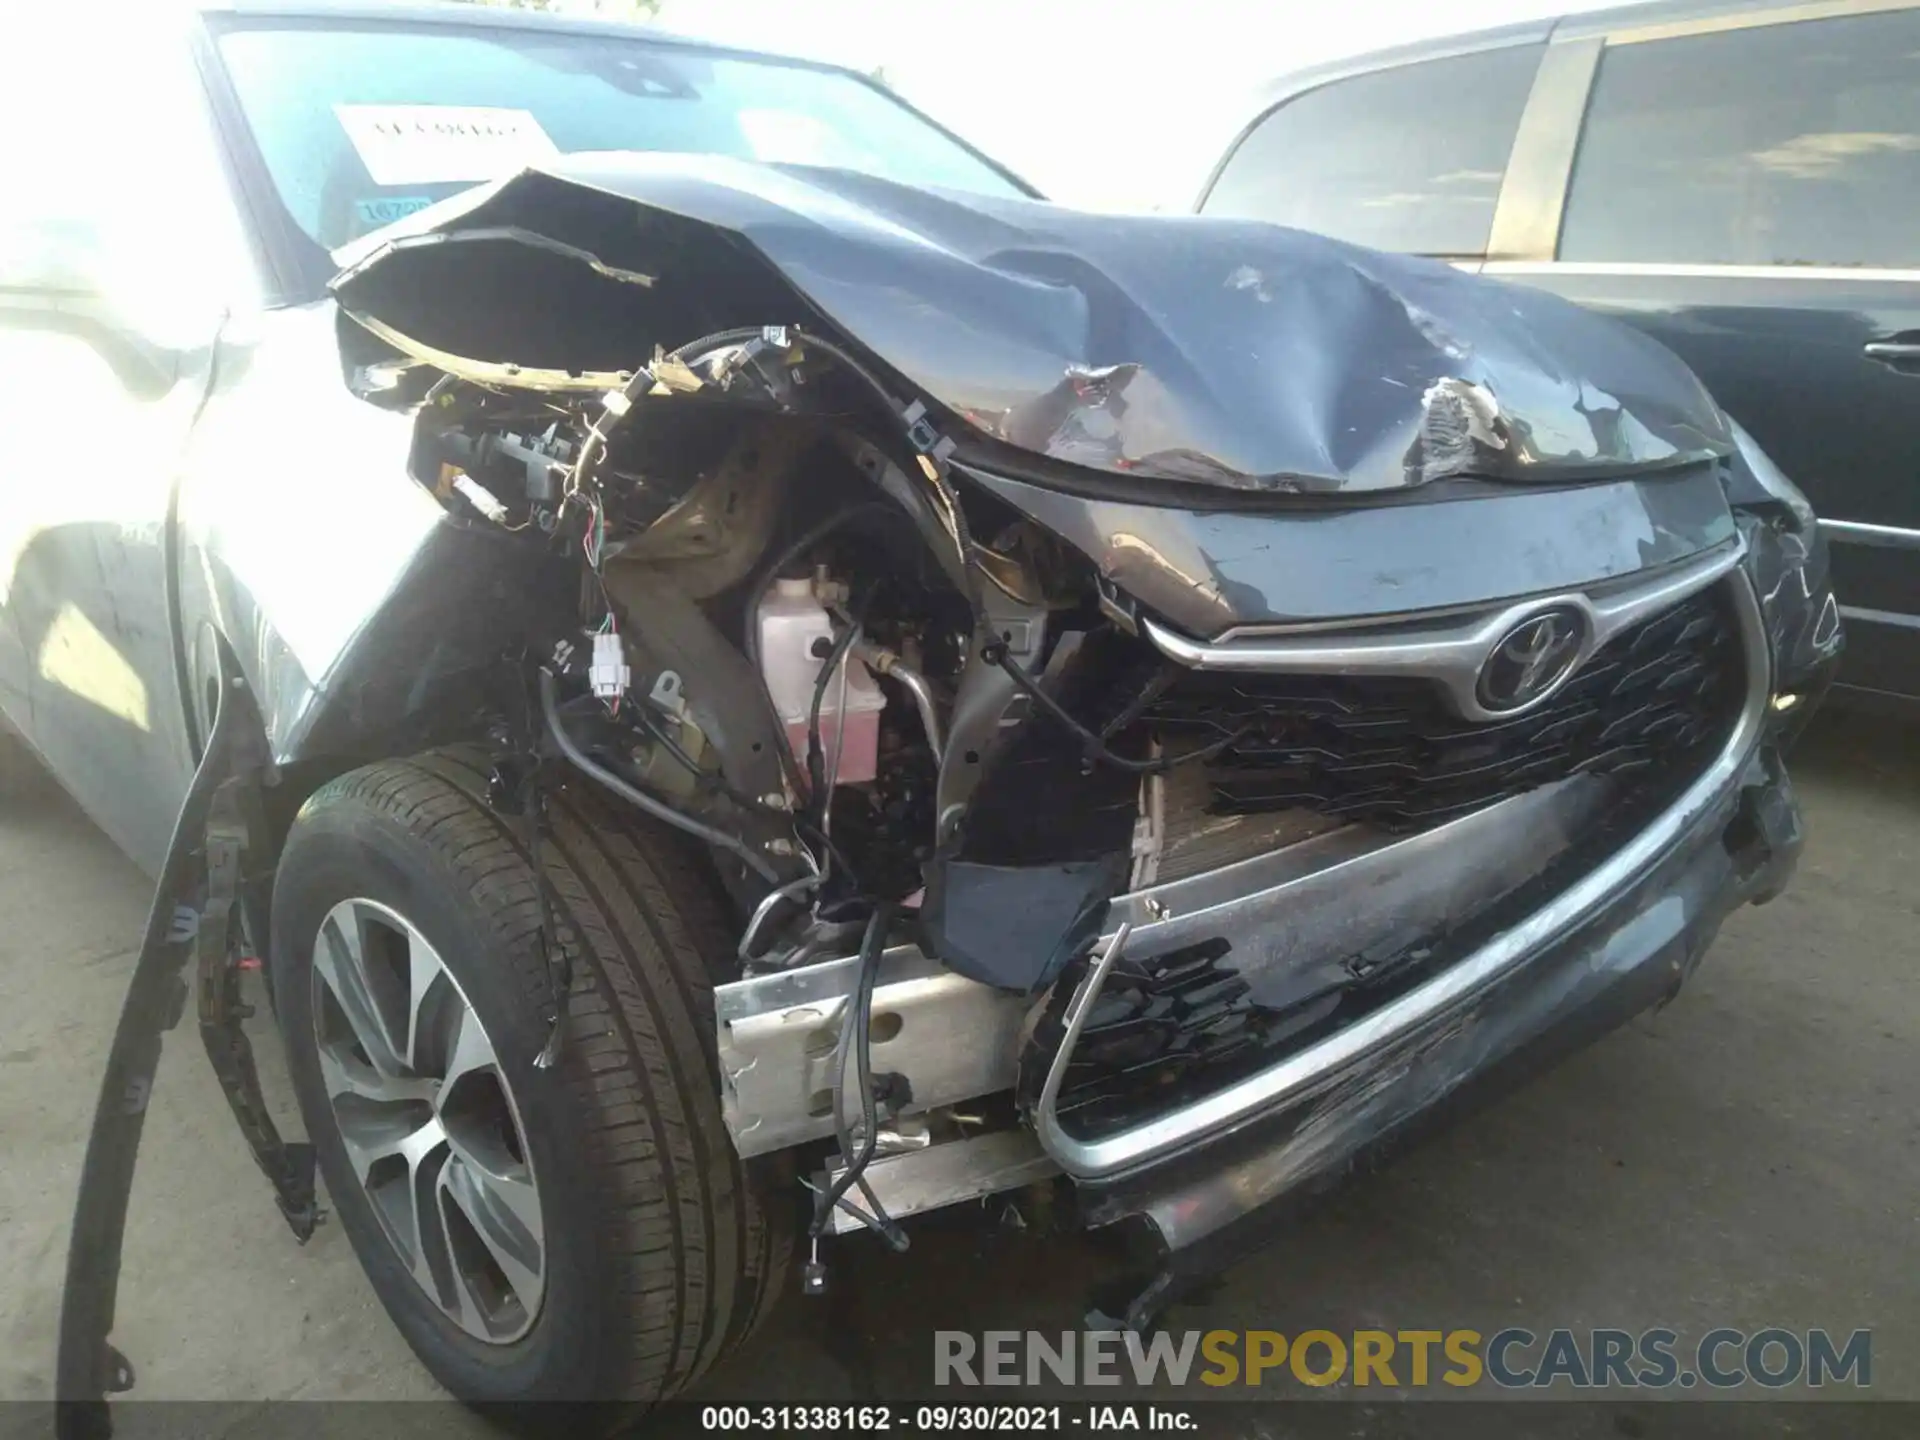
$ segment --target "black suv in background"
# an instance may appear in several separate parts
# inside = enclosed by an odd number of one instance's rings
[[[1258,218],[1385,249],[1431,256],[1560,294],[1635,324],[1674,350],[1811,498],[1833,543],[1834,578],[1849,636],[1839,682],[1856,697],[1920,702],[1920,0],[1859,0],[1771,5],[1739,4],[1646,5],[1510,26],[1351,59],[1277,81],[1210,177],[1197,206],[1204,214]]]

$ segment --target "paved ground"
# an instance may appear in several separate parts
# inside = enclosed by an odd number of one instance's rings
[[[1211,1294],[1170,1317],[1173,1329],[1436,1327],[1668,1326],[1696,1335],[1715,1325],[1874,1328],[1874,1393],[1920,1400],[1920,888],[1920,748],[1913,728],[1848,720],[1819,727],[1795,765],[1813,836],[1795,888],[1773,906],[1736,915],[1687,993],[1480,1116],[1334,1196],[1283,1245],[1237,1267]],[[375,1304],[337,1227],[300,1251],[286,1238],[187,1029],[174,1037],[150,1119],[126,1253],[117,1341],[140,1367],[142,1396],[252,1400],[268,1397],[426,1398],[436,1393]],[[62,800],[50,799],[0,818],[0,1272],[0,1400],[47,1397],[66,1231],[87,1117],[148,895],[146,882]],[[927,1383],[932,1328],[1072,1328],[1101,1259],[1090,1246],[951,1226],[928,1230],[901,1260],[848,1244],[825,1310],[790,1301],[764,1340],[707,1388],[713,1398],[847,1398],[915,1393]]]

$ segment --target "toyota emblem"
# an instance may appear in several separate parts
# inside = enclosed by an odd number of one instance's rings
[[[1569,606],[1559,606],[1532,614],[1508,630],[1493,647],[1481,669],[1476,690],[1480,703],[1488,712],[1505,713],[1520,710],[1547,697],[1570,676],[1581,657],[1588,628],[1584,614]]]

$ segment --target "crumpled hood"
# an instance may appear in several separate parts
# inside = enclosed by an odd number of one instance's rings
[[[1028,200],[917,189],[851,172],[700,156],[612,153],[572,156],[455,197],[358,242],[333,286],[342,306],[403,348],[458,372],[466,361],[556,372],[614,372],[725,325],[825,320],[962,422],[954,437],[964,446],[983,437],[1094,470],[1259,491],[1323,494],[1398,490],[1453,476],[1555,482],[1674,466],[1729,453],[1733,445],[1718,408],[1686,367],[1653,340],[1546,294],[1477,278],[1440,263],[1385,254],[1257,221],[1087,214]]]

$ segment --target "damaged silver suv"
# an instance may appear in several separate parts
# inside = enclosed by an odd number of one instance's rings
[[[62,1332],[61,1396],[93,1405],[133,1373],[109,1342],[128,1187],[163,1033],[189,1005],[237,1120],[296,1236],[321,1220],[317,1180],[400,1332],[447,1388],[470,1400],[659,1399],[693,1383],[789,1289],[821,1290],[836,1245],[907,1246],[909,1213],[1045,1184],[1067,1189],[1078,1224],[1144,1224],[1161,1262],[1114,1318],[1143,1324],[1176,1289],[1451,1100],[1674,994],[1730,909],[1781,888],[1801,842],[1781,752],[1826,685],[1842,639],[1806,501],[1658,343],[1548,296],[1258,222],[1069,213],[857,75],[544,17],[287,6],[205,10],[115,83],[141,133],[112,128],[85,186],[10,189],[39,203],[0,244],[9,383],[0,400],[11,480],[0,698],[11,724],[159,884],[85,1164]],[[282,1139],[256,1081],[240,995],[259,955],[309,1138]]]

